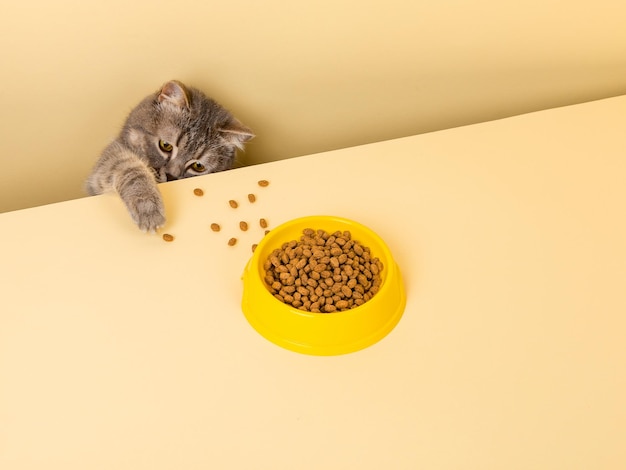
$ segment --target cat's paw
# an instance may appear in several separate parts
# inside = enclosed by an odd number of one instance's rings
[[[163,203],[160,197],[156,195],[148,198],[140,198],[133,201],[133,203],[128,205],[129,211],[133,220],[142,231],[147,232],[154,233],[165,224],[165,213]]]

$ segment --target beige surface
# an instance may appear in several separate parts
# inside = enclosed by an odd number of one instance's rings
[[[626,3],[622,0],[528,0],[513,4],[496,0],[446,1],[385,0],[318,0],[314,2],[164,0],[109,0],[99,3],[76,0],[2,1],[2,26],[0,30],[0,212],[82,197],[82,183],[102,150],[116,134],[130,108],[169,79],[178,79],[201,88],[229,108],[258,134],[240,157],[242,164],[260,163],[405,136],[626,93]]]
[[[626,324],[626,226],[623,209],[626,198],[623,118],[626,102],[626,96],[474,126],[282,161],[162,185],[170,220],[166,230],[177,237],[171,244],[135,230],[118,199],[108,195],[0,215],[0,290],[0,468],[8,470],[39,469],[381,469],[620,469],[626,467],[626,348],[623,341]],[[234,248],[225,243],[237,230],[238,221],[266,217],[272,226],[301,215],[328,213],[355,219],[376,230],[387,241],[405,276],[408,300],[405,315],[391,334],[369,349],[340,357],[312,357],[286,351],[261,338],[247,323],[240,310],[240,274],[262,229],[249,230]],[[230,210],[227,199],[244,199],[253,190],[259,201]],[[207,227],[216,220],[225,228],[217,235]],[[255,186],[261,177],[272,181],[266,190]],[[195,186],[206,190],[203,198],[192,195]]]

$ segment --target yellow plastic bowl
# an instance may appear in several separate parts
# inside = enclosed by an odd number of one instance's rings
[[[271,230],[257,246],[243,273],[243,289],[242,310],[250,325],[266,339],[286,349],[301,353],[315,355],[337,355],[353,352],[372,345],[387,335],[398,323],[404,311],[406,300],[401,274],[387,246],[379,236],[368,228],[354,221],[332,216],[309,216],[287,222]],[[264,264],[273,250],[292,240],[299,240],[304,228],[320,229],[330,232],[349,230],[353,239],[370,248],[372,256],[380,259],[385,267],[381,272],[381,286],[377,294],[361,306],[345,311],[330,313],[311,313],[294,308],[276,299],[269,291],[264,280],[265,276]]]

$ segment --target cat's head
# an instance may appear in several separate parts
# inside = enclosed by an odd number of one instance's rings
[[[170,81],[154,94],[146,98],[130,113],[122,132],[122,138],[134,151],[148,159],[150,165],[159,172],[164,172],[169,180],[174,180],[231,169],[234,162],[236,149],[243,149],[244,143],[254,137],[252,131],[236,119],[230,112],[195,88],[188,87],[177,81]]]

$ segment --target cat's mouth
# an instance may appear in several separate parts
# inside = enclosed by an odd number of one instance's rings
[[[174,181],[180,179],[168,173],[166,173],[166,181]]]

